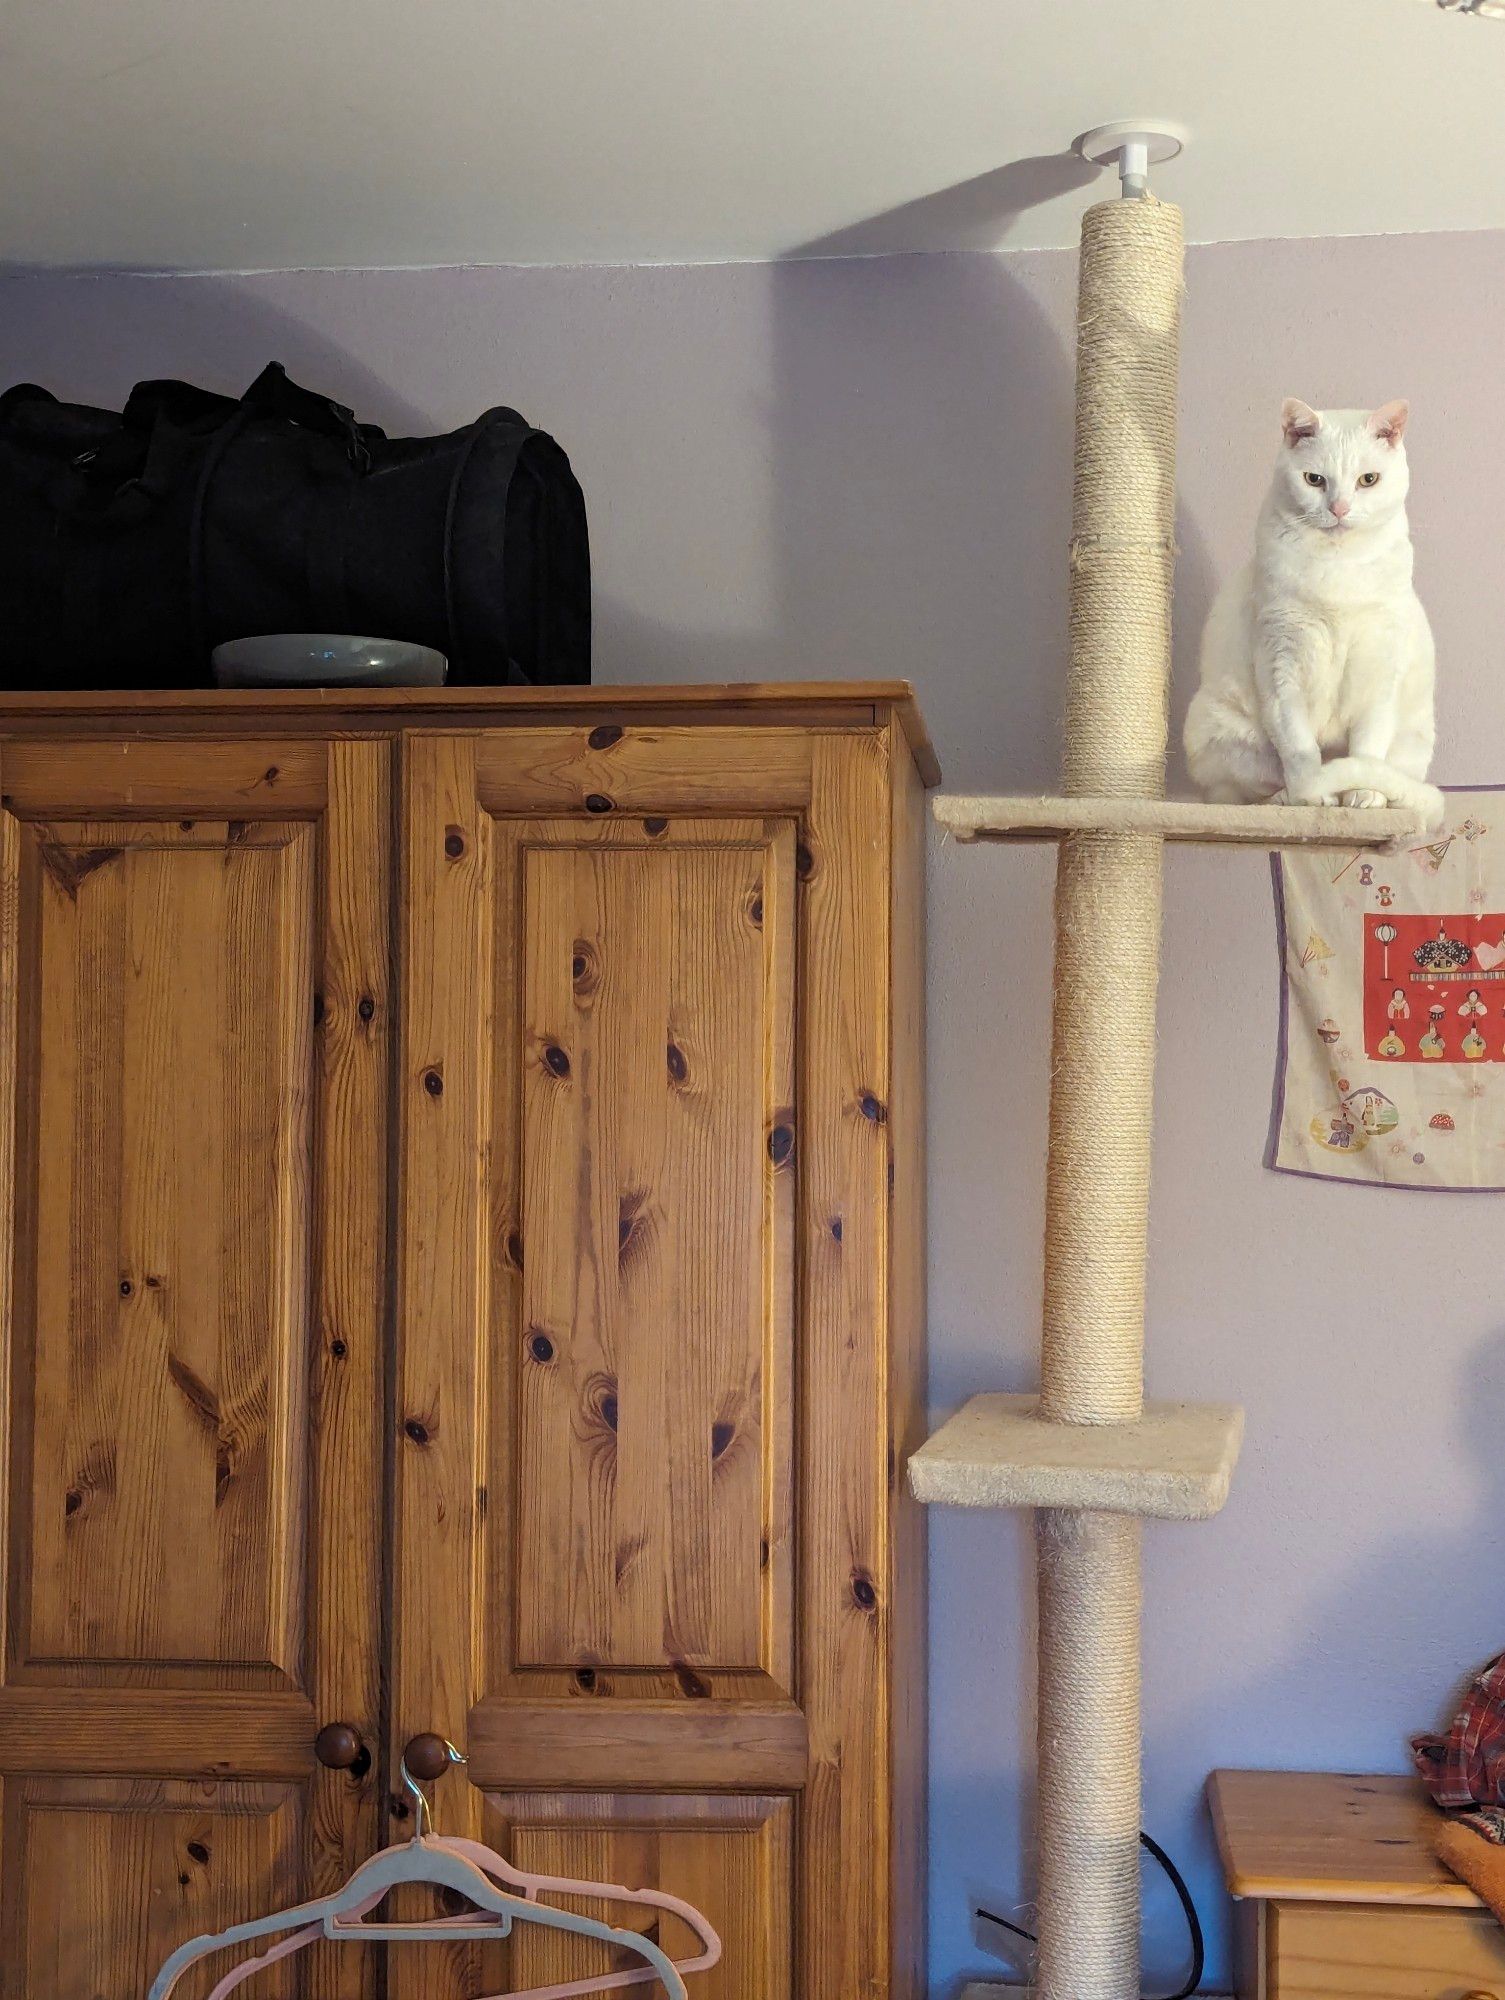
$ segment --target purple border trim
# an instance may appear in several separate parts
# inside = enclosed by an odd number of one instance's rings
[[[1285,944],[1285,901],[1282,853],[1275,849],[1270,855],[1276,924],[1279,982],[1279,1011],[1276,1075],[1268,1137],[1263,1164],[1270,1171],[1293,1177],[1377,1191],[1443,1195],[1505,1194],[1505,1186],[1444,1187],[1361,1180],[1278,1164],[1276,1156],[1285,1107],[1285,1086],[1289,1046],[1289,982]],[[1485,785],[1452,785],[1440,787],[1444,792],[1505,792],[1505,784]]]

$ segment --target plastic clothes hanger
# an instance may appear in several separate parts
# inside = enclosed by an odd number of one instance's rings
[[[682,1978],[659,1947],[642,1935],[501,1891],[476,1865],[437,1842],[416,1835],[411,1841],[383,1851],[357,1869],[342,1889],[328,1897],[188,1941],[166,1960],[150,1989],[149,2000],[167,2000],[186,1969],[216,1951],[290,1930],[299,1935],[280,1940],[288,1949],[271,1955],[279,1958],[320,1936],[344,1941],[453,1942],[458,1928],[481,1940],[509,1937],[515,1922],[531,1923],[598,1940],[643,1958],[672,2000],[689,2000]],[[396,1886],[419,1882],[454,1890],[476,1907],[476,1917],[400,1924],[373,1922],[364,1916]],[[580,1990],[577,1984],[537,1991],[561,1997]],[[242,1977],[263,1967],[237,1968]]]
[[[439,1836],[442,1841],[502,1882],[513,1886],[530,1901],[541,1893],[591,1898],[656,1909],[678,1917],[698,1939],[699,1953],[672,1961],[680,1976],[710,1970],[721,1960],[722,1944],[718,1933],[696,1906],[667,1892],[523,1872],[492,1847],[465,1838]],[[621,1970],[556,1986],[533,1987],[514,1994],[489,1996],[487,2000],[573,2000],[573,1996],[620,1990],[625,1987],[652,1983],[657,1975],[648,1967]],[[448,1739],[427,1735],[414,1740],[436,1767],[435,1778],[448,1768],[468,1761]],[[401,1776],[418,1803],[417,1809],[432,1825],[430,1802],[408,1770],[405,1758],[400,1765]]]
[[[717,1932],[693,1905],[668,1893],[574,1879],[529,1874],[516,1868],[493,1848],[465,1838],[433,1836],[430,1802],[402,1759],[400,1779],[415,1799],[417,1831],[428,1846],[445,1847],[519,1890],[528,1902],[542,1893],[567,1894],[660,1909],[679,1917],[698,1939],[701,1949],[695,1956],[671,1961],[679,1975],[708,1970],[720,1961],[722,1946]],[[572,1996],[608,1992],[657,1981],[660,1976],[651,1964],[505,1995],[491,1996],[491,2000],[572,2000]],[[323,1923],[314,1923],[288,1936],[226,1973],[206,1999],[222,2000],[253,1975],[325,1935]],[[425,1778],[466,1760],[453,1744],[434,1735],[414,1739],[426,1761]],[[450,1934],[476,1928],[478,1918],[473,1912],[433,1921]],[[377,1892],[364,1906],[371,1909],[384,1892]]]
[[[271,1935],[277,1941],[223,1975],[207,1999],[220,2000],[257,1973],[322,1937],[348,1941],[454,1941],[458,1933],[485,1940],[508,1937],[516,1920],[604,1941],[645,1961],[643,1965],[593,1977],[496,1996],[492,2000],[560,2000],[658,1981],[672,2000],[688,2000],[681,1972],[704,1970],[720,1960],[720,1937],[690,1904],[664,1893],[562,1878],[526,1875],[482,1843],[433,1836],[431,1806],[403,1759],[401,1779],[417,1802],[416,1832],[411,1840],[389,1847],[358,1868],[342,1888],[329,1897],[188,1941],[168,1958],[150,1989],[149,2000],[167,2000],[184,1970],[214,1952]],[[699,1956],[674,1964],[656,1943],[636,1932],[537,1902],[544,1890],[664,1909],[681,1917],[700,1938]],[[368,1915],[395,1886],[421,1881],[457,1891],[475,1907],[457,1916],[405,1923],[372,1923]],[[443,1748],[438,1770],[466,1760],[442,1738],[418,1739],[432,1760],[432,1744]],[[519,1896],[498,1887],[493,1875],[523,1890]]]

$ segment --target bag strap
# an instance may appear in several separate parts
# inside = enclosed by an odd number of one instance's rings
[[[120,418],[122,430],[134,434],[149,434],[162,422],[185,431],[202,434],[216,427],[237,407],[237,399],[205,390],[187,382],[167,377],[137,382],[128,396]]]
[[[281,417],[311,431],[344,440],[351,463],[362,473],[370,469],[371,455],[366,435],[383,436],[375,427],[358,425],[351,408],[292,383],[281,363],[269,363],[241,397],[241,406],[265,415]]]
[[[505,406],[492,406],[475,421],[451,480],[446,502],[442,546],[442,561],[446,630],[446,652],[453,665],[460,666],[463,662],[458,624],[452,554],[455,519],[462,482],[478,442],[487,430],[504,422],[513,427],[516,433],[511,444],[508,478],[509,485],[524,445],[536,432],[517,411]],[[505,578],[505,533],[498,537],[495,552],[496,565]],[[509,659],[509,677],[513,665]]]
[[[122,529],[142,523],[180,483],[186,466],[199,446],[193,435],[161,416],[146,430],[117,430],[96,446],[78,454],[49,484],[48,501],[62,518],[96,529]]]
[[[214,437],[200,471],[190,523],[188,559],[189,573],[191,641],[198,658],[207,659],[209,649],[204,560],[204,531],[211,490],[227,449],[256,416],[281,417],[317,434],[345,439],[349,461],[360,475],[370,470],[371,454],[366,439],[384,435],[374,426],[358,426],[351,409],[293,383],[280,362],[268,364],[239,399],[220,399],[231,414]],[[343,608],[345,593],[342,551],[330,548],[328,524],[305,552],[309,569],[323,577]]]
[[[187,557],[190,625],[190,641],[195,658],[207,669],[210,648],[207,641],[207,611],[203,556],[204,528],[209,492],[226,450],[249,420],[250,414],[242,401],[229,421],[223,425],[212,439],[204,456],[194,494],[190,519]]]

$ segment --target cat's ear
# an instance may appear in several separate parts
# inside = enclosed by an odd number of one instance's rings
[[[1396,400],[1386,404],[1373,411],[1369,419],[1369,427],[1379,439],[1393,447],[1399,444],[1405,431],[1409,414],[1409,403],[1405,400]]]
[[[1321,427],[1320,414],[1298,398],[1287,398],[1283,405],[1281,414],[1284,437],[1287,444],[1292,446],[1315,435]]]

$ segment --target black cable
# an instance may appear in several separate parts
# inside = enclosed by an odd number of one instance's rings
[[[1169,2000],[1189,2000],[1201,1982],[1205,1967],[1205,1943],[1197,1911],[1186,1882],[1166,1851],[1147,1833],[1141,1831],[1140,1840],[1163,1869],[1175,1890],[1186,1918],[1192,1953],[1192,1967],[1187,1981]]]
[[[1177,1895],[1187,1921],[1192,1953],[1192,1967],[1187,1981],[1168,2000],[1191,2000],[1202,1979],[1205,1967],[1205,1942],[1198,1914],[1186,1883],[1167,1852],[1147,1833],[1141,1832],[1140,1841],[1165,1872]],[[976,1915],[1031,1943],[1037,1942],[1035,1935],[983,1906],[977,1906]]]

